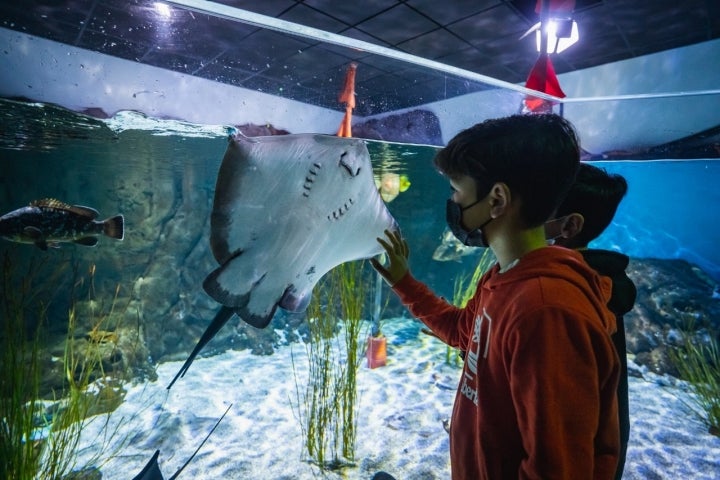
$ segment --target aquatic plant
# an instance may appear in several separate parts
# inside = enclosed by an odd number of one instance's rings
[[[689,406],[702,420],[708,428],[709,433],[720,437],[720,350],[717,340],[711,337],[704,341],[692,334],[692,325],[682,335],[682,340],[679,345],[670,350],[670,357],[683,380],[687,381],[690,389]]]
[[[48,323],[48,306],[54,292],[43,288],[40,284],[56,289],[60,278],[67,277],[65,267],[58,267],[47,277],[42,274],[41,265],[31,261],[25,272],[18,275],[12,262],[10,253],[6,253],[3,260],[0,299],[2,304],[3,328],[0,340],[0,370],[4,373],[0,379],[0,478],[11,480],[60,479],[77,470],[76,454],[81,431],[91,421],[90,416],[97,407],[102,395],[91,393],[90,387],[98,369],[103,370],[99,350],[90,343],[81,355],[75,344],[77,321],[75,281],[71,282],[70,307],[64,353],[61,361],[65,380],[62,390],[54,393],[51,401],[41,399],[41,377],[45,367],[42,354]],[[104,446],[115,437],[114,432],[102,428],[103,439],[98,439]],[[71,278],[78,278],[76,268]]]
[[[333,270],[332,274],[339,287],[338,291],[341,317],[344,321],[345,344],[346,360],[342,380],[342,387],[339,392],[341,397],[342,441],[342,454],[347,460],[354,461],[354,454],[357,432],[356,404],[357,398],[357,374],[361,361],[361,347],[360,343],[362,324],[368,282],[363,277],[365,262],[361,261],[343,263]]]
[[[308,361],[308,378],[306,387],[301,387],[298,382],[299,374],[293,358],[297,398],[297,410],[308,456],[322,469],[337,469],[354,464],[357,429],[357,374],[361,360],[361,347],[359,341],[362,331],[362,320],[366,297],[366,284],[363,280],[363,262],[351,262],[338,266],[316,286],[308,311],[309,340],[306,345]],[[342,330],[342,338],[337,334]]]
[[[482,254],[469,281],[467,281],[467,276],[463,274],[455,278],[453,293],[453,305],[463,308],[474,295],[476,291],[479,280],[492,266],[495,262],[495,256],[489,248],[485,248]],[[459,351],[453,347],[447,346],[445,360],[447,364],[453,364],[456,366],[461,366],[463,362]]]

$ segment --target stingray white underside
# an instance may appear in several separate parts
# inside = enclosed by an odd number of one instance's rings
[[[278,305],[287,310],[302,311],[307,307],[313,288],[323,275],[340,263],[371,257],[383,252],[377,240],[386,229],[395,230],[397,225],[381,198],[374,183],[370,159],[365,143],[361,140],[313,134],[247,138],[241,135],[233,136],[219,171],[211,220],[211,245],[213,253],[220,266],[207,277],[203,285],[207,293],[221,304],[233,308],[246,322],[261,328],[269,323]]]

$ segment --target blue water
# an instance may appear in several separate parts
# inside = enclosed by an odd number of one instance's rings
[[[105,123],[52,106],[33,106],[0,101],[0,147],[3,189],[0,193],[0,209],[3,213],[20,207],[37,198],[56,197],[66,202],[84,204],[97,208],[103,216],[122,212],[126,217],[128,236],[123,246],[109,242],[101,243],[103,249],[129,248],[138,240],[138,228],[148,221],[146,204],[163,207],[179,201],[186,202],[191,194],[209,205],[219,164],[226,147],[226,129],[222,126],[204,126],[148,119],[139,115],[121,115]],[[698,266],[713,279],[720,282],[720,217],[717,212],[720,202],[720,159],[668,160],[659,161],[611,161],[594,163],[626,178],[630,188],[612,224],[591,246],[616,250],[638,258],[684,259]],[[447,181],[434,170],[432,159],[438,149],[433,147],[372,142],[367,143],[377,177],[388,171],[406,175],[412,185],[387,205],[398,221],[411,246],[411,265],[415,273],[442,294],[451,296],[454,279],[458,273],[472,271],[475,261],[472,257],[452,262],[439,262],[431,259],[445,229],[444,203],[450,192]],[[142,272],[125,265],[125,273],[111,280],[131,282]],[[187,236],[199,236],[207,226],[199,219]],[[191,215],[206,215],[197,208]],[[0,249],[7,248],[7,242],[1,241]],[[100,248],[93,255],[100,258]]]
[[[622,174],[628,181],[629,191],[619,208],[612,224],[592,246],[620,250],[634,258],[677,258],[686,260],[699,266],[715,280],[720,280],[720,251],[717,246],[720,241],[720,160],[705,160],[596,162],[610,172]]]
[[[228,142],[224,126],[199,126],[126,115],[106,123],[49,106],[21,106],[0,100],[0,214],[21,207],[36,199],[50,197],[99,209],[102,217],[123,213],[127,225],[123,242],[103,238],[95,249],[68,244],[61,249],[44,252],[31,245],[17,245],[0,239],[0,255],[9,252],[13,261],[22,256],[40,260],[50,267],[76,261],[80,272],[96,272],[91,288],[109,304],[118,285],[119,305],[130,305],[122,321],[142,329],[149,365],[157,361],[184,359],[218,308],[202,291],[202,281],[215,264],[209,252],[209,216],[217,172]],[[610,228],[591,246],[621,251],[635,258],[684,259],[720,282],[720,251],[716,248],[720,235],[717,209],[720,204],[720,160],[668,160],[660,161],[620,161],[595,163],[611,172],[624,175],[630,187]],[[456,277],[471,274],[477,262],[477,253],[443,263],[432,258],[445,230],[445,201],[450,193],[447,181],[435,171],[431,162],[438,148],[375,142],[367,142],[375,174],[394,173],[406,176],[411,186],[388,204],[410,245],[412,272],[439,294],[452,298]],[[415,350],[420,324],[408,323],[394,332],[390,345],[398,359],[406,357],[399,349]],[[208,347],[207,354],[221,345],[234,346],[246,339],[249,328],[231,321]],[[54,323],[63,341],[68,308],[60,303]],[[671,444],[668,457],[684,459],[679,465],[706,462],[702,454],[695,463]],[[275,321],[274,326],[261,332],[271,338],[278,326],[289,336],[297,325]],[[253,332],[249,342],[262,344],[261,353],[272,353],[273,339],[262,339]],[[667,437],[648,436],[645,443],[665,446]],[[631,451],[630,461],[639,464],[638,453]],[[232,389],[242,397],[248,386]],[[647,462],[662,465],[663,459],[650,458]],[[258,364],[268,365],[268,357],[259,357]],[[260,445],[260,450],[273,451],[272,445]],[[190,377],[202,373],[196,365]],[[647,437],[647,428],[635,430]]]
[[[673,160],[657,161],[605,161],[592,163],[610,172],[623,175],[628,183],[628,192],[619,207],[613,222],[601,236],[591,243],[591,247],[620,251],[636,258],[683,259],[696,265],[716,281],[720,281],[720,216],[717,211],[720,206],[720,159]],[[447,182],[433,169],[432,158],[437,149],[428,147],[369,143],[369,147],[376,170],[381,172],[384,159],[389,157],[396,170],[407,174],[412,184],[408,191],[400,194],[389,206],[409,240],[411,247],[418,251],[421,258],[411,257],[411,265],[438,282],[443,282],[437,269],[446,269],[442,262],[426,261],[439,243],[444,227],[444,203],[450,192]],[[474,262],[468,262],[468,268],[473,268]]]

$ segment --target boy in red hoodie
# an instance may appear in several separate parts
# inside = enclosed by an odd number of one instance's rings
[[[453,192],[445,207],[448,225],[458,239],[467,245],[491,247],[499,263],[481,278],[475,295],[464,308],[457,308],[436,295],[409,273],[407,243],[398,232],[386,232],[386,239],[378,239],[388,254],[388,265],[372,262],[409,310],[447,344],[467,352],[452,415],[450,438],[451,467],[453,480],[554,479],[612,479],[618,459],[619,438],[616,390],[620,363],[609,335],[615,331],[615,316],[606,308],[612,283],[592,270],[574,250],[546,245],[544,223],[553,214],[573,182],[579,163],[579,145],[573,126],[557,115],[520,115],[485,121],[457,134],[435,158],[436,167],[448,178]]]

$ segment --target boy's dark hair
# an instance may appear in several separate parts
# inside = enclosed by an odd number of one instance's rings
[[[478,199],[485,197],[494,183],[503,181],[514,195],[522,199],[521,214],[527,228],[539,226],[551,216],[573,183],[579,163],[580,149],[577,135],[572,125],[566,120],[555,114],[516,115],[484,121],[458,133],[436,156],[434,162],[439,171],[447,176],[468,175],[476,181]]]
[[[612,220],[620,202],[627,192],[627,182],[623,176],[615,174],[608,174],[605,170],[586,163],[581,163],[575,182],[571,187],[566,197],[558,208],[555,217],[559,218],[573,213],[580,213],[584,218],[583,226],[580,232],[571,239],[573,248],[585,247],[605,230]]]

